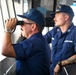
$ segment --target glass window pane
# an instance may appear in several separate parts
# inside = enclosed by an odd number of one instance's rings
[[[1,53],[2,43],[4,30],[2,18],[1,9],[0,7],[0,62],[4,57],[4,55],[3,57]]]
[[[76,26],[76,3],[73,3],[73,5],[71,5],[72,9],[73,9],[74,13],[75,14],[73,20],[73,22]]]

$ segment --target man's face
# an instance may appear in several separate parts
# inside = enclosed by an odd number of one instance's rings
[[[59,27],[65,25],[66,21],[66,14],[64,13],[56,13],[54,19],[55,25]]]
[[[21,30],[22,36],[26,37],[27,38],[28,38],[32,31],[31,23],[30,25],[27,19],[22,20],[25,22],[24,25],[21,25]]]

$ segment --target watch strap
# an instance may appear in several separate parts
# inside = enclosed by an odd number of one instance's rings
[[[61,62],[60,60],[57,64],[61,67],[62,67]]]
[[[5,32],[12,33],[12,30],[8,28],[3,31]]]

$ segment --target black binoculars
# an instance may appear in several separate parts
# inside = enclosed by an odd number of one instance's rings
[[[23,25],[24,23],[24,21],[19,21],[16,23],[16,27],[18,25]]]
[[[24,21],[17,21],[16,26],[19,25],[23,25],[24,23]],[[5,21],[6,23],[6,20]]]

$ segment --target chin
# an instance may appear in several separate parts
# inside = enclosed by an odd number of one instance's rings
[[[56,23],[55,26],[58,26]]]
[[[57,24],[54,25],[57,27],[59,27],[59,25]]]

